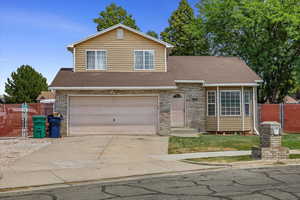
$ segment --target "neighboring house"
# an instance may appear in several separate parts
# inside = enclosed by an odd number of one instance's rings
[[[40,103],[54,103],[55,101],[55,96],[54,92],[48,91],[42,91],[38,97],[37,96],[37,101]]]
[[[299,103],[297,100],[292,97],[287,95],[286,97],[285,95],[284,102],[286,104],[295,104]]]
[[[118,24],[80,41],[68,46],[68,50],[73,53],[73,68],[61,68],[50,87],[56,93],[55,111],[63,114],[64,118],[62,129],[63,135],[97,134],[115,133],[120,134],[156,134],[165,135],[169,134],[172,127],[192,128],[200,131],[219,132],[247,131],[254,132],[257,106],[256,88],[261,80],[245,63],[238,58],[232,57],[192,56],[167,56],[173,46],[169,44],[121,24]]]

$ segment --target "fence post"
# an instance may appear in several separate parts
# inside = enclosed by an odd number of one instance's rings
[[[284,129],[284,104],[281,103],[280,106],[280,122],[282,130]]]
[[[27,137],[28,135],[28,105],[26,102],[21,105],[22,107],[22,121],[21,119],[22,123],[22,137]]]

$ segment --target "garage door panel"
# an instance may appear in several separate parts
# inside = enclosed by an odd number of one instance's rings
[[[69,131],[71,135],[82,134],[93,134],[114,133],[123,134],[121,133],[131,134],[155,134],[157,127],[157,97],[131,97],[109,96],[105,97],[89,96],[81,96],[77,97],[70,97],[69,112]]]

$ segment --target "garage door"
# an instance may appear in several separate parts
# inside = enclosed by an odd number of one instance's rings
[[[76,96],[70,97],[69,106],[69,135],[94,134],[155,134],[157,129],[157,104],[158,102],[157,97],[146,97],[104,96]]]

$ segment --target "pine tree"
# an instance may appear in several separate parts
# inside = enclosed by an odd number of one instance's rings
[[[174,47],[172,50],[171,55],[187,56],[192,55],[207,55],[209,50],[209,46],[206,38],[204,29],[202,25],[202,20],[195,17],[193,9],[188,3],[187,0],[181,0],[178,7],[172,14],[168,21],[169,23],[169,27],[165,28],[165,30],[161,33],[161,37],[164,41],[174,45]]]
[[[29,103],[36,102],[36,99],[42,90],[43,91],[48,90],[48,87],[46,78],[42,76],[42,74],[34,70],[31,66],[27,65],[21,65],[17,70],[17,71],[12,73],[10,78],[7,79],[7,83],[5,83],[5,93],[8,94],[4,96],[5,98],[5,102],[8,103],[22,103],[26,102]]]

